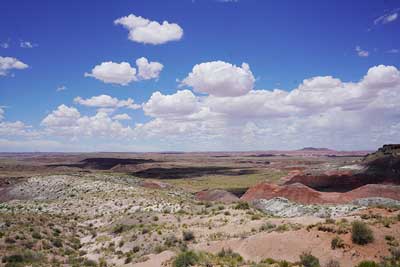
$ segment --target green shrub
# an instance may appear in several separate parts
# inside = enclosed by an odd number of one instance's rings
[[[331,242],[331,248],[333,249],[340,248],[344,248],[344,241],[338,236],[337,236],[333,238]]]
[[[260,220],[261,218],[262,217],[258,214],[255,214],[251,216],[251,220]]]
[[[320,267],[319,259],[311,254],[311,252],[303,252],[300,256],[300,260],[301,264],[305,267]]]
[[[187,267],[192,266],[198,263],[199,259],[198,255],[195,252],[191,251],[183,251],[185,252],[181,252],[175,259],[173,263],[173,266],[176,267]]]
[[[195,239],[194,233],[191,231],[183,231],[183,240],[186,241],[191,241]]]
[[[52,242],[53,246],[59,248],[63,246],[62,241],[61,239],[56,239],[52,240]]]
[[[379,264],[378,264],[373,261],[364,261],[360,262],[357,266],[358,267],[379,267]]]
[[[40,233],[38,232],[33,232],[32,234],[32,238],[37,239],[41,239],[42,237]]]
[[[363,222],[359,221],[354,221],[352,224],[352,239],[353,243],[361,245],[364,245],[373,242],[374,239],[372,230],[368,227],[368,225]]]
[[[172,235],[171,235],[167,237],[166,238],[164,244],[165,246],[170,247],[174,246],[177,242],[178,244],[178,238],[176,236]]]
[[[331,260],[327,262],[325,266],[326,267],[340,267],[340,263],[338,261],[334,260]]]
[[[247,202],[242,201],[238,202],[234,208],[237,209],[245,210],[250,209],[249,203]]]
[[[276,225],[269,222],[266,222],[268,223],[265,223],[260,227],[260,231],[267,231],[275,228],[276,226]]]

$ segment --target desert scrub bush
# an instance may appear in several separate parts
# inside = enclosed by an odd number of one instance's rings
[[[289,230],[289,226],[286,224],[283,224],[279,225],[277,228],[276,226],[276,231],[279,232],[284,232]]]
[[[4,267],[19,267],[31,265],[38,266],[37,264],[39,264],[45,262],[46,258],[40,253],[35,252],[31,250],[25,250],[20,252],[12,254],[8,256],[4,256],[2,259],[2,263],[5,263]]]
[[[38,232],[33,232],[32,234],[32,238],[37,239],[41,239],[42,237],[40,233]]]
[[[182,232],[183,238],[183,240],[186,241],[191,241],[195,239],[194,233],[191,231],[184,231]]]
[[[366,223],[359,221],[354,221],[352,224],[352,233],[351,237],[354,244],[364,245],[373,242],[374,239],[372,230],[370,229]]]
[[[340,263],[338,261],[334,260],[329,260],[325,265],[324,267],[340,267]]]
[[[63,244],[61,239],[55,239],[51,241],[53,246],[59,248],[63,247]]]
[[[168,236],[167,236],[164,242],[164,245],[168,247],[172,247],[176,245],[175,244],[179,242],[178,238],[174,235],[170,235]]]
[[[235,206],[234,209],[241,210],[246,210],[250,209],[249,203],[243,201],[239,201]]]
[[[275,228],[276,226],[276,225],[269,222],[264,223],[263,225],[261,225],[259,230],[262,231],[267,231]]]
[[[333,250],[337,248],[343,248],[345,247],[344,242],[339,236],[337,236],[333,238],[331,242],[331,247]]]
[[[333,233],[336,232],[335,228],[334,228],[330,226],[322,225],[318,225],[317,229],[318,231],[327,232]]]
[[[330,218],[326,218],[325,223],[328,224],[335,224],[336,221],[334,219]]]
[[[230,266],[236,266],[240,263],[243,262],[243,259],[241,255],[237,253],[232,251],[230,248],[225,250],[224,247],[222,250],[218,252],[217,257],[222,258],[222,260],[228,263],[227,265]]]
[[[356,267],[379,267],[379,264],[375,263],[377,262],[371,261],[363,261],[359,263]]]
[[[303,252],[300,256],[300,260],[301,264],[305,267],[320,267],[319,259],[311,254],[311,252]]]
[[[251,220],[260,220],[261,219],[261,215],[257,214],[253,214],[251,217]]]
[[[390,228],[390,226],[393,222],[391,218],[387,217],[383,217],[385,218],[380,219],[380,221],[384,227],[389,228]]]
[[[199,257],[195,252],[191,251],[183,251],[177,256],[173,262],[173,267],[186,267],[193,266],[198,263],[199,259]]]
[[[115,234],[120,234],[130,229],[131,227],[127,225],[119,224],[117,225],[115,225],[112,230],[112,233]]]

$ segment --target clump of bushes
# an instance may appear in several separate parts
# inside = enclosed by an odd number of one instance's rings
[[[173,263],[173,266],[176,267],[187,267],[192,266],[198,263],[199,259],[198,255],[195,252],[191,251],[183,251],[177,256]]]
[[[337,248],[344,248],[345,244],[344,246],[344,241],[338,236],[337,236],[333,238],[331,242],[331,247],[333,250]]]
[[[217,253],[217,256],[220,260],[219,264],[221,264],[221,266],[239,266],[243,261],[243,259],[241,255],[237,253],[232,251],[229,247],[229,249],[223,249]]]
[[[275,228],[276,226],[276,225],[269,222],[266,222],[268,223],[264,223],[262,226],[261,224],[260,231],[267,231]]]
[[[364,261],[360,262],[357,266],[358,267],[379,267],[379,264],[373,261]]]
[[[318,258],[312,255],[311,252],[303,252],[300,256],[300,260],[301,264],[305,267],[320,267],[320,263]]]
[[[195,239],[194,233],[191,231],[183,231],[183,240],[186,241],[191,241]]]
[[[373,242],[374,239],[372,230],[370,229],[366,223],[359,221],[354,221],[352,224],[352,239],[353,243],[361,245],[364,245]]]
[[[239,201],[234,208],[238,210],[238,209],[242,210],[246,210],[250,209],[249,203],[243,201]]]
[[[340,263],[338,261],[334,260],[331,260],[327,262],[325,266],[326,267],[340,267]]]

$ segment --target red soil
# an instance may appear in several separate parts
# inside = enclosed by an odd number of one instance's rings
[[[378,197],[389,198],[397,200],[400,200],[400,186],[384,185],[380,185],[376,184],[372,185],[365,185],[354,190],[343,193],[337,192],[321,192],[299,183],[279,186],[277,185],[265,183],[261,183],[249,189],[241,198],[243,201],[251,201],[257,199],[270,199],[276,197],[283,197],[295,202],[306,204],[325,204],[329,203],[336,204],[347,203],[359,198]]]
[[[196,193],[196,194],[195,198],[201,201],[217,201],[225,203],[231,203],[239,200],[239,198],[233,194],[224,190],[217,189],[214,189],[210,190],[204,190]]]

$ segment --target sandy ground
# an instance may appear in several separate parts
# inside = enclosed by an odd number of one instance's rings
[[[234,239],[219,241],[203,242],[192,246],[193,249],[211,252],[219,251],[223,248],[230,248],[241,255],[247,260],[259,261],[266,258],[271,258],[279,260],[287,260],[293,262],[298,260],[301,253],[305,251],[311,251],[311,253],[320,259],[322,265],[332,259],[340,261],[342,266],[353,266],[363,260],[379,260],[380,256],[388,254],[388,247],[383,236],[390,234],[400,239],[400,224],[398,223],[390,228],[379,228],[373,227],[375,235],[375,241],[371,244],[364,246],[353,245],[350,239],[350,234],[342,235],[346,245],[344,249],[331,250],[331,241],[335,234],[318,231],[311,231],[309,232],[305,229],[280,233],[276,232],[266,233],[259,233],[243,239]]]

